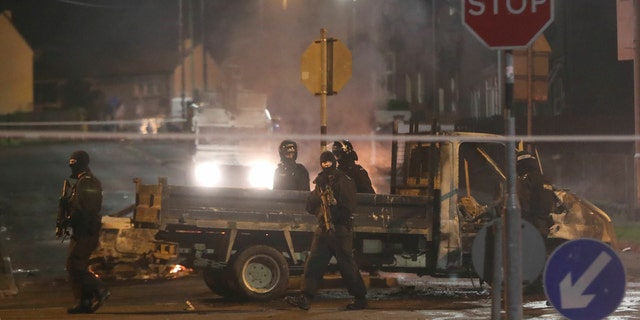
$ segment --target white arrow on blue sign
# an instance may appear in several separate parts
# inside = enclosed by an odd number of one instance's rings
[[[616,253],[608,244],[592,239],[577,239],[565,243],[557,248],[551,255],[546,265],[544,273],[544,281],[545,293],[548,300],[561,314],[570,319],[590,320],[603,319],[615,310],[621,302],[625,294],[626,280],[624,266]]]

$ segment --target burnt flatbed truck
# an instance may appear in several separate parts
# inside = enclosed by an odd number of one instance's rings
[[[506,181],[504,173],[505,146],[496,135],[440,132],[436,135],[415,135],[415,141],[409,140],[416,130],[409,130],[401,141],[392,144],[391,194],[357,194],[354,229],[354,254],[361,270],[398,272],[438,276],[459,275],[474,276],[471,255],[473,239],[480,229],[493,219],[500,216],[505,200]],[[184,266],[201,269],[206,285],[216,294],[258,300],[269,300],[283,295],[287,289],[290,276],[301,274],[317,222],[316,217],[304,211],[308,192],[230,188],[213,188],[170,185],[166,179],[160,178],[157,184],[145,184],[136,178],[136,200],[132,223],[134,228],[156,230],[154,242],[175,245],[174,251]],[[557,190],[564,211],[553,214],[555,222],[547,242],[564,241],[587,236],[614,244],[615,237],[609,216],[596,207],[565,190]],[[421,139],[435,136],[435,140]]]

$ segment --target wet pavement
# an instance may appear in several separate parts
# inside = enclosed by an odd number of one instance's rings
[[[463,279],[446,279],[427,277],[419,277],[409,274],[382,274],[386,277],[396,277],[397,285],[383,287],[376,284],[369,289],[369,309],[357,311],[345,311],[344,306],[352,300],[347,292],[339,286],[323,289],[312,305],[311,311],[304,311],[291,307],[280,299],[266,302],[253,302],[226,300],[210,292],[199,275],[193,274],[172,280],[124,281],[108,281],[112,295],[105,305],[93,315],[66,315],[66,309],[72,302],[66,281],[62,278],[47,279],[37,274],[15,274],[19,290],[17,295],[0,299],[0,319],[51,319],[58,318],[81,319],[199,319],[214,317],[227,320],[244,319],[347,319],[355,320],[378,319],[491,319],[491,289],[478,286],[477,280]],[[624,301],[608,319],[640,319],[640,282],[634,280],[628,283]],[[523,296],[523,319],[564,319],[553,307],[547,306],[544,294]],[[329,285],[337,282],[331,277],[324,282]],[[291,290],[288,294],[295,294],[297,290]],[[502,318],[507,318],[503,311]]]

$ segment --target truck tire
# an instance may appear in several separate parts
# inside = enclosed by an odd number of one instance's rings
[[[214,293],[225,298],[229,299],[233,299],[238,298],[239,294],[234,287],[233,278],[229,276],[231,273],[228,267],[227,268],[221,269],[207,268],[203,269],[203,278],[208,288]]]
[[[247,248],[238,254],[231,265],[234,278],[238,285],[238,289],[248,300],[265,301],[280,297],[285,293],[288,287],[289,270],[287,262],[281,252],[271,247],[264,245],[256,245]]]

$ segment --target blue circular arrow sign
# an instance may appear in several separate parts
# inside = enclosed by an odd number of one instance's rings
[[[625,271],[622,262],[616,253],[608,244],[592,239],[578,239],[567,242],[560,246],[551,254],[544,271],[544,284],[546,297],[556,310],[569,319],[593,320],[605,318],[619,306],[624,296],[626,283]]]

